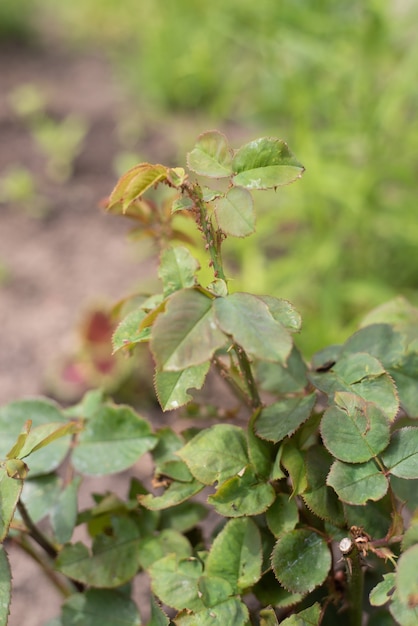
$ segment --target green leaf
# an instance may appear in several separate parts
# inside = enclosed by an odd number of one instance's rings
[[[270,477],[276,452],[275,446],[271,443],[265,441],[256,435],[254,431],[254,425],[260,413],[260,409],[257,409],[252,415],[249,421],[247,432],[249,458],[256,474],[261,478],[267,479]]]
[[[235,598],[231,598],[213,607],[206,608],[201,611],[194,613],[188,611],[184,611],[175,617],[173,623],[179,626],[214,626],[214,624],[241,626],[249,626],[249,615],[246,605]]]
[[[401,602],[395,592],[392,602],[389,606],[390,612],[393,617],[396,621],[396,624],[400,626],[415,626],[418,622],[418,607],[410,607]]]
[[[187,500],[201,491],[205,487],[202,483],[196,480],[189,482],[172,482],[165,492],[160,496],[154,496],[151,494],[138,496],[139,503],[150,510],[155,511],[166,509],[179,504]]]
[[[242,429],[236,426],[227,424],[218,424],[200,432],[194,437],[177,453],[186,463],[194,477],[203,484],[210,485],[217,481],[221,483],[242,471],[248,464],[247,440]]]
[[[149,570],[149,574],[151,578],[151,585],[153,592],[163,603],[178,610],[185,608],[195,612],[205,608],[200,597],[201,594],[198,588],[198,581],[203,573],[203,567],[201,561],[193,557],[185,558],[178,558],[175,554],[171,554],[153,563]]]
[[[269,311],[267,306],[259,297],[246,293],[235,293],[224,298],[217,298],[214,303],[216,318],[222,330],[228,335],[247,352],[252,356],[263,360],[285,362],[292,348],[292,341],[288,332],[281,323],[276,321]]]
[[[215,350],[221,347],[227,340],[216,324],[212,307],[213,301],[198,290],[189,289],[176,292],[169,298],[165,312],[160,315],[154,325],[152,333],[151,346],[159,370],[178,371],[183,370],[194,365],[200,365],[211,358]]]
[[[253,199],[250,193],[245,189],[241,187],[232,187],[227,193],[216,202],[215,209],[216,220],[220,229],[227,235],[238,237],[245,237],[255,232],[255,217]]]
[[[321,609],[319,603],[315,603],[315,604],[308,608],[298,613],[287,618],[280,623],[284,626],[316,626],[320,623]]]
[[[400,332],[405,335],[408,341],[414,341],[416,338],[416,331],[418,320],[418,309],[410,304],[405,298],[399,296],[388,302],[387,302],[368,313],[361,323],[362,327],[374,324],[390,324],[395,330]]]
[[[381,472],[373,460],[360,464],[352,465],[337,460],[333,464],[327,479],[327,484],[331,486],[336,492],[341,500],[350,504],[359,505],[364,504],[369,500],[375,501],[381,499],[385,494],[388,488],[388,481],[384,474]]]
[[[229,598],[231,596],[235,594],[232,586],[227,579],[210,575],[211,576],[204,575],[198,581],[198,588],[201,594],[201,598],[204,605],[209,608],[218,605]]]
[[[180,465],[186,468],[188,474],[186,482],[192,481],[192,476],[183,462],[179,458],[176,453],[179,450],[184,446],[184,439],[167,426],[158,430],[156,434],[158,441],[152,452],[155,468],[154,472],[156,476],[168,476],[176,480],[181,480],[175,464]]]
[[[372,537],[376,539],[385,537],[388,533],[392,522],[393,506],[389,494],[387,494],[377,502],[371,501],[367,502],[367,506],[361,505],[355,505],[343,504],[344,512],[348,527],[354,526],[362,526]]]
[[[330,396],[337,392],[344,391],[356,394],[365,400],[375,404],[392,420],[396,417],[399,407],[399,402],[395,386],[391,378],[384,369],[381,363],[374,357],[365,353],[344,354],[328,371],[310,373],[309,377],[313,384],[319,389]]]
[[[291,440],[288,440],[283,444],[281,458],[281,463],[288,473],[292,484],[292,496],[303,493],[308,486],[306,472],[305,462],[303,454],[295,442]]]
[[[267,189],[291,183],[302,175],[304,168],[295,158],[284,141],[268,137],[255,140],[241,147],[236,153],[233,159],[232,166],[234,174],[232,184],[250,189]]]
[[[163,165],[154,165],[147,163],[142,163],[132,168],[121,177],[109,197],[106,208],[114,213],[126,213],[129,207],[135,200],[139,198],[149,189],[166,178],[169,170]]]
[[[291,393],[299,393],[303,391],[308,384],[307,373],[307,367],[300,354],[297,348],[293,346],[292,350],[285,364],[280,364],[260,361],[256,364],[257,378],[260,382],[260,385],[263,390],[279,395]]]
[[[418,558],[418,543],[405,551],[401,556],[397,564],[396,579],[397,594],[400,601],[411,608],[418,608],[418,572],[417,568]]]
[[[18,458],[22,459],[26,457],[40,449],[65,436],[74,434],[80,430],[80,425],[75,422],[68,422],[67,424],[55,423],[44,424],[32,429],[29,433],[18,455]]]
[[[8,474],[5,467],[0,467],[0,538],[1,543],[7,535],[10,524],[13,518],[15,509],[21,493],[23,485],[23,480],[16,478],[11,478]]]
[[[262,296],[258,296],[267,306],[274,319],[282,324],[285,328],[291,332],[300,332],[302,324],[302,319],[300,315],[291,303],[286,300],[270,296],[260,295]]]
[[[253,466],[249,465],[242,471],[228,479],[219,486],[215,494],[208,497],[208,501],[215,509],[219,514],[228,517],[239,517],[245,515],[253,516],[265,512],[275,499],[275,492],[273,486],[268,483],[260,481],[255,474]]]
[[[253,591],[258,600],[264,605],[271,605],[279,609],[292,607],[300,603],[305,594],[294,593],[290,592],[280,585],[272,570],[270,568],[263,576],[258,583],[254,586]]]
[[[89,589],[83,593],[78,593],[71,596],[64,601],[62,608],[62,622],[63,626],[140,626],[142,623],[138,610],[134,602],[124,594],[118,591],[106,589],[108,590]]]
[[[3,546],[0,546],[0,626],[7,626],[9,614],[9,610],[11,598],[11,573],[6,552],[5,551]]]
[[[194,286],[196,282],[195,274],[199,268],[199,263],[192,255],[188,249],[182,246],[166,248],[161,254],[160,263],[158,274],[162,281],[164,297],[167,297],[173,293],[181,289],[190,288]]]
[[[151,334],[151,327],[141,328],[141,324],[147,315],[142,309],[135,309],[128,314],[118,325],[112,337],[113,354],[122,349],[129,349],[138,343],[149,341]]]
[[[358,396],[345,392],[336,392],[334,400],[337,406],[332,406],[326,410],[321,422],[321,433],[324,444],[334,457],[340,460],[355,463],[364,462],[376,456],[387,447],[390,437],[390,430],[387,416],[375,404],[367,402]]]
[[[55,473],[28,479],[24,482],[21,498],[33,522],[37,523],[50,513],[55,505],[62,489],[62,480]]]
[[[209,577],[213,576],[222,578],[228,581],[233,589],[233,593],[238,593],[253,585],[259,580],[261,573],[262,556],[261,551],[261,539],[259,531],[255,523],[249,518],[241,518],[228,521],[214,541],[206,561],[205,574]]]
[[[165,529],[156,536],[145,537],[141,541],[139,553],[139,563],[143,569],[147,569],[156,561],[169,554],[174,554],[180,558],[187,558],[192,556],[192,549],[190,543],[183,535],[176,531],[171,529]]]
[[[140,532],[134,521],[126,517],[119,517],[112,520],[112,532],[108,534],[98,534],[94,539],[91,553],[85,545],[80,542],[70,545],[65,545],[55,562],[57,570],[72,579],[96,587],[114,588],[122,585],[132,579],[137,572],[139,565],[139,557],[138,553],[140,537]]]
[[[258,418],[255,424],[256,433],[262,438],[274,442],[278,442],[291,435],[308,419],[316,403],[316,394],[310,394],[306,396],[286,398],[262,409]]]
[[[395,577],[395,573],[389,573],[383,575],[383,580],[375,586],[372,590],[369,595],[370,603],[373,606],[382,606],[390,601],[394,587],[396,582]]]
[[[308,487],[302,496],[305,503],[310,510],[316,515],[322,519],[330,521],[337,526],[343,526],[345,522],[343,508],[334,490],[327,486],[326,481],[330,468],[333,459],[322,446],[317,446],[310,447],[306,454],[306,474],[308,483]]]
[[[388,447],[383,453],[381,457],[385,465],[389,470],[391,474],[400,478],[409,479],[418,479],[418,428],[407,427],[397,430],[392,436],[391,441]]]
[[[31,420],[27,420],[23,426],[22,430],[19,434],[15,443],[10,450],[5,458],[12,459],[18,458],[19,453],[22,449],[25,444],[31,428],[32,424]]]
[[[14,445],[28,419],[32,421],[32,429],[51,423],[58,423],[65,425],[69,422],[55,403],[45,399],[30,399],[13,402],[0,408],[0,458],[5,458],[8,453]],[[58,439],[46,447],[32,453],[28,463],[32,478],[36,475],[49,473],[58,467],[66,455],[70,445],[70,437]]]
[[[151,599],[151,619],[148,623],[148,626],[169,626],[170,622],[168,617],[157,603],[153,596]]]
[[[270,530],[275,537],[278,538],[283,534],[288,532],[294,529],[299,520],[299,514],[297,504],[294,499],[289,499],[288,494],[277,494],[275,501],[266,513],[266,518],[267,524]]]
[[[176,409],[186,404],[194,398],[187,392],[191,389],[201,389],[204,383],[210,367],[210,361],[178,371],[156,371],[155,378],[155,386],[158,399],[161,407],[164,411]]]
[[[331,553],[325,540],[315,532],[304,530],[293,530],[279,538],[272,554],[272,565],[274,573],[281,584],[290,591],[301,593],[308,593],[325,581],[331,566]]]
[[[260,611],[260,626],[274,626],[279,625],[275,611],[271,608],[265,608]]]
[[[118,406],[109,404],[100,408],[97,413],[86,422],[85,428],[80,434],[78,444],[73,453],[72,458],[74,466],[81,473],[92,475],[101,475],[119,472],[131,466],[146,452],[152,449],[157,444],[157,438],[152,433],[150,425],[130,408],[126,406]]]
[[[78,492],[81,482],[81,477],[75,477],[60,493],[50,514],[51,522],[55,537],[58,542],[63,544],[71,539],[77,519],[78,507]]]
[[[225,136],[221,133],[217,131],[209,131],[200,135],[196,144],[192,151],[187,156],[187,162],[189,169],[198,174],[207,177],[220,178],[229,177],[232,173],[232,152]]]
[[[167,510],[162,510],[160,518],[160,528],[171,528],[180,532],[185,533],[192,529],[202,521],[208,515],[209,511],[207,507],[198,502],[188,501]]]

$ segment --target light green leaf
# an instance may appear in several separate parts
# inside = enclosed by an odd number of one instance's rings
[[[282,299],[271,296],[260,295],[259,297],[267,306],[274,319],[282,324],[285,328],[291,332],[298,332],[301,330],[302,322],[301,316],[291,303],[284,299]]]
[[[229,521],[215,538],[206,561],[205,574],[209,577],[214,576],[227,580],[230,584],[234,593],[238,593],[255,584],[261,576],[262,555],[261,550],[261,539],[259,531],[255,523],[249,518],[240,518]]]
[[[192,501],[186,501],[167,510],[162,510],[160,517],[160,528],[171,528],[178,531],[178,532],[185,533],[197,526],[209,513],[209,509],[201,503]]]
[[[142,163],[132,168],[121,177],[109,197],[106,208],[114,213],[125,213],[134,200],[139,198],[149,189],[159,182],[167,178],[168,169],[162,165],[154,165],[147,163]]]
[[[391,474],[400,478],[409,479],[418,479],[418,428],[407,427],[397,430],[392,436],[391,441],[388,447],[383,453],[381,457],[385,465],[389,470]]]
[[[237,475],[231,477],[221,484],[218,488],[215,494],[208,497],[208,501],[215,509],[219,514],[228,517],[239,517],[245,515],[253,516],[265,512],[275,499],[275,491],[272,485],[266,482],[260,481],[255,474],[253,466],[249,465]]]
[[[168,617],[156,601],[152,595],[151,602],[151,618],[147,626],[169,626],[170,622]]]
[[[388,481],[384,474],[381,472],[373,460],[360,464],[352,465],[337,460],[333,464],[327,479],[327,484],[331,486],[336,492],[341,500],[350,504],[359,505],[365,504],[369,500],[375,501],[383,498],[388,488]]]
[[[334,457],[340,460],[355,463],[364,462],[376,456],[388,446],[390,435],[389,423],[385,414],[374,404],[366,401],[354,394],[343,392],[336,392],[334,400],[337,406],[332,406],[325,411],[321,424],[321,433],[324,444]]]
[[[21,449],[18,455],[18,458],[22,459],[26,457],[40,449],[65,436],[74,434],[80,431],[80,424],[73,422],[69,422],[66,424],[59,423],[54,423],[44,424],[34,428],[29,432],[24,444]]]
[[[282,440],[287,436],[291,436],[309,417],[316,403],[316,394],[310,394],[306,396],[286,398],[262,409],[258,418],[255,424],[256,433],[262,438],[270,441],[277,442]]]
[[[372,590],[369,595],[370,603],[373,606],[382,606],[390,601],[393,590],[396,582],[395,577],[395,573],[389,573],[383,575],[383,580],[375,586]]]
[[[198,588],[201,594],[201,598],[204,605],[209,608],[218,605],[229,598],[230,596],[234,595],[234,590],[231,584],[224,578],[218,577],[211,575],[204,575],[198,581]]]
[[[64,601],[62,608],[62,622],[63,626],[141,626],[142,622],[137,608],[135,604],[130,598],[118,591],[106,589],[107,590],[90,589],[82,593],[78,593],[71,596]]]
[[[225,196],[220,198],[216,203],[215,208],[216,219],[219,227],[226,235],[230,235],[236,237],[245,237],[251,234],[255,231],[255,217],[253,199],[251,195],[246,189],[239,187],[234,187],[229,190]]]
[[[119,472],[131,466],[146,452],[152,449],[157,444],[157,439],[151,430],[149,423],[139,416],[130,407],[112,405],[108,404],[100,408],[97,413],[86,422],[84,431],[80,434],[78,444],[73,453],[72,458],[74,466],[81,473],[92,475],[101,475]]]
[[[389,606],[390,613],[396,621],[399,626],[415,626],[418,622],[418,606],[416,605],[410,606],[402,602],[399,598],[397,591],[396,590],[392,597],[392,601]]]
[[[213,607],[206,608],[199,612],[193,613],[186,611],[181,612],[172,622],[178,626],[212,626],[217,625],[250,626],[248,610],[245,604],[236,598],[231,598]]]
[[[155,386],[158,399],[163,411],[172,410],[176,409],[186,404],[194,398],[187,392],[191,389],[201,389],[204,383],[210,367],[210,361],[178,371],[156,371],[155,378]]]
[[[408,549],[401,555],[397,564],[396,579],[397,594],[400,601],[404,604],[411,608],[418,608],[418,570],[417,566],[418,560],[418,543]]]
[[[232,167],[234,173],[233,184],[250,189],[267,189],[290,183],[301,177],[304,170],[303,166],[297,161],[285,142],[276,138],[266,138],[255,140],[245,145],[238,150],[233,158]]]
[[[227,424],[218,424],[200,432],[194,437],[177,453],[186,463],[194,477],[202,483],[210,485],[217,481],[221,483],[242,471],[249,463],[246,438],[242,429],[236,426]]]
[[[306,454],[306,475],[308,483],[308,487],[302,496],[307,507],[316,515],[322,519],[330,521],[336,526],[343,526],[345,522],[343,508],[334,490],[327,486],[326,481],[333,460],[330,454],[321,445],[310,447]]]
[[[327,576],[331,565],[331,553],[325,540],[318,534],[309,530],[293,530],[279,538],[272,554],[272,565],[274,573],[281,584],[290,591],[301,593],[308,593],[323,583]]]
[[[281,458],[281,463],[288,473],[292,484],[292,496],[303,493],[308,488],[304,455],[295,442],[290,439],[283,443]]]
[[[161,254],[160,263],[158,274],[162,281],[163,287],[164,297],[167,297],[173,293],[181,289],[194,287],[196,280],[195,276],[200,264],[192,255],[188,249],[182,246],[166,248]]]
[[[31,420],[27,420],[23,426],[22,430],[19,434],[15,443],[10,450],[6,456],[6,458],[10,459],[14,459],[18,458],[18,456],[24,445],[30,432],[32,424]]]
[[[285,362],[292,348],[292,341],[288,332],[281,323],[276,321],[270,313],[266,304],[259,297],[246,293],[237,292],[224,298],[217,298],[214,303],[214,308],[219,325],[224,332],[232,337],[236,343],[252,356],[263,360]]]
[[[4,540],[7,535],[11,521],[13,518],[15,509],[21,493],[23,485],[23,480],[19,478],[11,478],[8,474],[5,467],[0,466],[0,537],[0,543]]]
[[[344,391],[356,394],[365,400],[375,404],[392,420],[396,417],[399,407],[399,401],[394,383],[381,364],[375,357],[365,353],[344,354],[328,371],[311,373],[309,377],[316,387],[330,396],[337,392]]]
[[[0,626],[7,626],[9,614],[9,610],[11,598],[11,573],[6,552],[5,551],[2,545],[0,547]]]
[[[65,545],[56,561],[56,569],[70,578],[91,586],[109,588],[118,587],[132,579],[137,572],[139,566],[138,553],[140,537],[140,532],[135,522],[127,517],[115,517],[112,521],[112,532],[108,534],[98,534],[94,539],[91,553],[85,545],[80,542]]]
[[[308,608],[298,613],[287,618],[281,622],[282,626],[316,626],[320,623],[321,609],[319,603],[315,603],[315,604]]]
[[[156,536],[144,537],[141,541],[139,553],[139,563],[143,569],[147,569],[156,561],[164,557],[169,554],[174,554],[180,558],[187,558],[192,556],[192,548],[188,540],[183,535],[176,531],[171,529],[165,529]]]
[[[203,573],[203,567],[201,561],[193,557],[185,558],[178,558],[175,554],[171,554],[153,563],[149,570],[149,574],[151,578],[151,585],[153,592],[163,603],[178,610],[185,608],[194,611],[199,611],[205,608],[200,597],[201,594],[198,588],[198,581]]]
[[[78,506],[78,492],[81,482],[81,477],[75,477],[60,493],[50,514],[51,523],[56,540],[62,544],[70,540],[77,520]]]
[[[279,625],[275,611],[271,608],[265,608],[260,611],[260,626],[274,626]]]
[[[195,365],[199,365],[211,359],[214,351],[222,346],[226,340],[225,336],[218,327],[215,320],[212,306],[213,301],[197,290],[189,289],[176,292],[169,298],[165,312],[159,316],[153,327],[151,343],[151,347],[159,370],[180,371]]]
[[[220,178],[229,177],[232,173],[232,152],[225,136],[221,133],[217,131],[209,131],[200,135],[196,144],[192,151],[187,156],[187,163],[190,170],[200,175],[208,177]]]
[[[135,309],[128,314],[118,325],[112,337],[113,354],[119,350],[132,348],[135,344],[143,342],[149,341],[151,333],[151,327],[141,328],[141,324],[147,315],[142,309]]]
[[[13,402],[0,408],[0,458],[5,458],[8,453],[14,445],[27,420],[32,420],[32,430],[43,425],[53,423],[68,424],[68,421],[56,404],[50,400],[38,398]],[[70,436],[58,439],[46,447],[33,452],[28,461],[31,477],[41,474],[47,474],[58,467],[67,453],[70,445]]]
[[[37,523],[50,513],[55,505],[62,489],[62,479],[53,473],[47,475],[41,476],[26,480],[23,487],[21,498],[32,520]]]
[[[155,511],[161,510],[175,506],[187,500],[198,493],[204,488],[204,484],[196,480],[189,482],[172,482],[165,492],[160,496],[153,496],[152,494],[142,495],[138,496],[139,503],[148,509]]]
[[[280,537],[281,535],[294,529],[299,520],[299,514],[297,504],[294,499],[289,499],[288,494],[277,494],[275,501],[266,513],[266,519],[269,529],[276,538]]]

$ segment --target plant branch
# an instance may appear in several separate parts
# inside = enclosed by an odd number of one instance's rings
[[[254,409],[258,408],[262,406],[262,402],[258,392],[258,389],[255,381],[253,375],[250,362],[246,353],[241,346],[235,344],[234,349],[237,356],[238,361],[240,369],[243,375],[245,383],[248,389],[251,399],[251,405]]]
[[[17,504],[17,508],[20,514],[29,534],[45,551],[53,560],[57,557],[58,553],[57,549],[55,547],[39,529],[30,517],[28,512],[25,506],[20,499]]]
[[[345,537],[340,543],[340,547],[345,559],[348,572],[348,597],[350,617],[349,622],[351,626],[362,626],[363,598],[364,576],[362,569],[361,555],[355,542]]]

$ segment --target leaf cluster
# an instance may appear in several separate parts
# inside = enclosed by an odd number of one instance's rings
[[[108,401],[100,391],[89,392],[77,406],[64,410],[48,400],[21,400],[0,409],[0,455],[1,539],[10,536],[23,547],[36,541],[67,581],[61,615],[52,625],[143,624],[131,587],[138,573],[146,572],[151,580],[150,626],[233,624],[237,626],[288,624],[360,624],[364,606],[372,619],[393,619],[402,626],[415,624],[418,613],[416,569],[417,544],[418,416],[418,311],[401,298],[370,313],[359,330],[342,345],[328,346],[307,363],[292,340],[301,327],[301,316],[287,300],[232,291],[222,263],[222,244],[227,236],[244,237],[254,232],[255,222],[252,191],[269,189],[292,182],[304,171],[282,140],[262,137],[233,152],[222,133],[204,133],[188,156],[188,170],[144,163],[133,168],[120,179],[108,200],[108,210],[135,219],[137,227],[161,246],[160,264],[161,294],[135,297],[118,308],[123,317],[113,336],[113,350],[131,353],[138,343],[148,343],[155,362],[155,390],[163,412],[194,404],[210,370],[219,373],[237,397],[237,410],[227,414],[215,409],[215,419],[203,428],[198,418],[194,427],[180,432],[170,425],[157,429],[133,408]],[[111,493],[95,494],[93,507],[78,511],[77,495],[83,476],[102,476],[130,469],[147,453],[155,464],[152,483],[141,484],[132,473],[125,500]],[[188,245],[171,245],[177,237],[174,221],[179,211],[195,219],[213,275],[209,284],[198,281],[199,264]],[[6,624],[11,579],[4,549],[0,554],[3,602],[0,623]],[[142,195],[161,184],[173,190],[173,199],[159,207]],[[72,541],[73,530],[85,524],[90,542]],[[360,591],[365,569],[370,582],[370,600]],[[36,524],[47,515],[49,531],[43,535]],[[210,178],[211,187],[199,183],[200,177]],[[197,404],[196,415],[208,408]]]

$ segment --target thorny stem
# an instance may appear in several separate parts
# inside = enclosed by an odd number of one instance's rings
[[[17,508],[28,531],[30,535],[45,551],[53,560],[58,556],[58,552],[54,545],[48,540],[34,523],[30,517],[27,510],[25,506],[20,499],[17,504]]]
[[[257,386],[255,381],[253,375],[250,362],[246,353],[239,345],[235,344],[234,349],[236,353],[239,365],[244,377],[245,383],[247,387],[250,394],[251,400],[251,405],[254,409],[258,408],[262,406],[262,402],[259,395]]]
[[[349,596],[350,626],[362,626],[363,597],[364,575],[362,569],[360,552],[356,546],[354,545],[350,553],[345,557],[349,565],[349,577],[348,581],[349,589]]]

